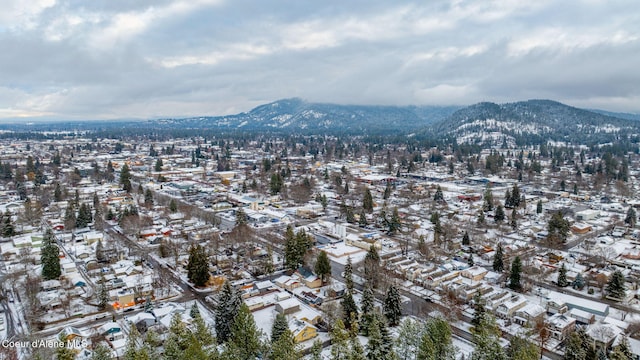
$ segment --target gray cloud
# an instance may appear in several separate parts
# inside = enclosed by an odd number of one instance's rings
[[[54,118],[103,118],[180,116],[235,113],[278,98],[297,96],[313,101],[359,104],[469,104],[480,101],[508,102],[533,98],[549,98],[584,107],[597,107],[618,111],[640,112],[640,73],[634,68],[640,61],[640,13],[632,0],[609,2],[590,0],[570,2],[538,1],[531,4],[517,0],[409,2],[365,1],[336,2],[185,0],[142,1],[106,0],[92,2],[43,0],[28,3],[11,0],[0,20],[0,118],[43,116]]]

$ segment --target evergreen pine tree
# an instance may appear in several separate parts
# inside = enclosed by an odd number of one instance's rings
[[[400,296],[397,288],[395,285],[391,285],[388,289],[385,297],[384,304],[384,313],[388,322],[392,326],[396,326],[399,322],[402,315],[401,302]]]
[[[569,283],[567,279],[567,270],[565,265],[564,262],[558,272],[557,285],[560,287],[565,287],[569,285]]]
[[[368,333],[369,325],[370,325],[374,310],[374,304],[375,300],[373,291],[370,285],[366,284],[363,291],[362,296],[360,307],[362,312],[361,319],[361,327],[365,335],[369,334]]]
[[[231,332],[226,351],[229,351],[233,358],[250,360],[248,359],[254,359],[261,353],[262,345],[260,340],[261,334],[260,330],[256,326],[255,321],[251,312],[246,304],[242,303],[231,327]]]
[[[171,212],[173,213],[177,212],[178,208],[177,204],[175,200],[176,199],[171,199],[169,206],[170,213]]]
[[[62,201],[63,197],[62,196],[62,190],[60,184],[56,182],[55,188],[54,191],[54,199],[57,203],[58,202]]]
[[[522,287],[520,279],[521,279],[521,266],[522,268],[521,260],[519,256],[516,256],[511,266],[509,287],[513,290],[520,290]]]
[[[61,274],[61,270],[59,254],[59,249],[57,245],[55,245],[54,236],[51,230],[47,229],[43,238],[41,250],[42,276],[44,280],[58,279]]]
[[[144,203],[146,207],[150,207],[153,206],[153,195],[152,191],[148,188],[145,190],[144,197]]]
[[[199,311],[193,311],[194,309],[197,310],[197,306],[194,302],[194,308],[192,308],[192,313],[193,323],[195,327],[193,331],[193,335],[197,341],[201,346],[209,346],[215,343],[215,339],[211,331],[211,330],[202,317]]]
[[[513,230],[517,230],[517,214],[515,206],[512,210],[511,216],[510,219],[510,226],[511,226]]]
[[[621,340],[617,346],[615,346],[609,357],[610,360],[630,360],[634,358],[633,354],[630,347],[628,339],[626,336],[622,336]]]
[[[374,317],[371,324],[369,332],[369,340],[366,347],[366,358],[369,360],[382,360],[387,359],[387,355],[384,348],[382,336],[379,327],[377,317]]]
[[[436,202],[443,202],[444,200],[444,198],[442,190],[440,186],[441,185],[438,185],[435,192],[433,199]]]
[[[564,360],[585,360],[586,354],[585,350],[583,347],[582,340],[578,333],[572,331],[569,336],[566,342]]]
[[[365,188],[365,193],[364,191],[362,206],[363,210],[369,213],[373,212],[373,200],[372,195],[369,189],[370,188]]]
[[[540,359],[540,351],[537,345],[536,345],[527,339],[523,337],[517,335],[511,337],[507,351],[507,355],[509,359],[528,360],[536,360]]]
[[[353,318],[358,319],[358,308],[354,300],[351,292],[347,291],[343,297],[341,301],[342,308],[343,322],[346,329],[351,329],[353,324],[351,320]]]
[[[294,340],[293,335],[289,329],[285,329],[283,333],[279,336],[277,340],[272,342],[271,349],[268,359],[273,360],[298,360],[302,358],[301,354],[298,350],[296,344]]]
[[[435,359],[450,360],[455,360],[456,351],[452,341],[452,331],[450,326],[447,321],[442,318],[437,317],[429,320],[426,325],[425,335],[429,336],[433,345],[433,354]]]
[[[318,339],[316,339],[313,344],[310,351],[310,360],[322,360],[322,354],[321,356],[322,350],[322,342]]]
[[[74,351],[69,347],[66,346],[66,339],[65,337],[62,333],[59,337],[59,341],[61,342],[65,342],[65,346],[61,346],[56,348],[56,359],[59,360],[74,360],[76,355]]]
[[[363,209],[359,215],[359,219],[358,222],[361,227],[364,227],[368,225],[368,223],[365,210]]]
[[[536,212],[537,214],[541,214],[543,210],[542,201],[540,200],[538,200],[536,207]]]
[[[462,245],[463,245],[467,246],[470,245],[470,239],[469,235],[467,231],[465,231],[462,240]]]
[[[131,179],[131,175],[129,167],[127,163],[124,163],[120,173],[120,183],[123,187],[123,188],[126,192],[130,193],[132,189]]]
[[[493,270],[497,272],[501,272],[504,270],[503,253],[502,247],[500,243],[499,243],[494,255],[493,262]]]
[[[348,360],[349,348],[348,340],[349,338],[349,334],[346,330],[343,322],[341,319],[337,319],[330,333],[331,343],[332,344],[331,351],[331,360]]]
[[[371,286],[375,288],[377,286],[378,280],[380,264],[380,257],[376,248],[373,244],[369,246],[369,250],[365,256],[364,262],[365,278],[366,281],[371,284]]]
[[[182,321],[180,314],[176,312],[172,317],[169,328],[169,334],[163,345],[164,349],[164,360],[180,360],[184,359],[184,353],[189,346],[193,336]]]
[[[205,285],[209,279],[210,276],[209,271],[209,263],[208,256],[204,247],[198,244],[190,247],[189,252],[189,257],[187,265],[188,278],[194,285],[200,287]]]
[[[422,326],[417,321],[407,318],[398,326],[398,335],[395,341],[395,351],[399,360],[405,360],[416,359],[420,345],[423,333]]]
[[[315,271],[316,275],[320,276],[322,283],[324,284],[326,280],[327,276],[331,275],[331,265],[327,255],[325,251],[320,251],[317,257],[315,267]]]
[[[346,287],[348,292],[353,292],[354,287],[353,276],[353,272],[352,261],[350,256],[348,256],[346,266],[345,264],[343,275],[343,279],[344,277]]]
[[[473,360],[508,360],[505,352],[500,343],[500,331],[493,316],[485,313],[479,325],[474,327],[472,334],[473,341],[475,345],[474,351],[471,358]]]
[[[493,210],[493,195],[490,186],[487,186],[484,193],[484,199],[483,206],[482,210],[485,212],[488,212]]]
[[[113,358],[110,350],[105,346],[101,344],[98,344],[94,349],[91,358],[91,360],[113,360]]]
[[[288,268],[293,271],[297,270],[299,266],[301,261],[299,257],[299,252],[295,234],[291,225],[288,225],[285,234],[285,248],[284,253],[285,259],[285,263]]]
[[[637,217],[635,209],[634,210],[633,206],[630,206],[627,212],[624,222],[632,228],[634,228],[636,223]]]
[[[484,321],[484,317],[486,313],[485,303],[479,293],[476,293],[473,299],[473,305],[474,315],[471,321],[472,328],[470,330],[475,331],[474,329],[480,327]]]
[[[288,326],[288,322],[285,315],[283,314],[277,313],[276,317],[272,326],[271,335],[271,342],[274,343],[279,339],[281,335],[285,333],[289,328]]]
[[[215,331],[218,343],[224,343],[231,337],[231,327],[239,311],[242,301],[239,293],[231,285],[228,280],[226,281],[219,293],[215,314]]]
[[[106,279],[102,276],[101,276],[97,291],[98,301],[98,305],[99,309],[103,310],[106,309],[106,308],[109,303],[109,296],[108,291],[106,285]]]
[[[585,285],[585,281],[584,278],[581,273],[578,273],[572,285],[574,289],[582,290],[583,289]]]
[[[494,214],[494,218],[495,222],[499,224],[503,222],[505,218],[505,214],[502,205],[498,205],[495,210]]]
[[[606,291],[609,296],[616,299],[623,300],[626,296],[626,291],[625,280],[624,276],[620,270],[616,270],[612,275],[607,285]]]
[[[6,238],[14,236],[16,233],[12,220],[12,214],[7,210],[5,214],[4,213],[4,218],[2,228],[2,236]]]

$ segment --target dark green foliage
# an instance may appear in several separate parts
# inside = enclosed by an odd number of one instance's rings
[[[367,189],[366,187],[363,197],[362,207],[366,212],[371,213],[373,210],[373,200],[372,195],[368,187]]]
[[[499,243],[494,255],[493,262],[493,270],[497,272],[502,272],[504,269],[503,254],[503,250],[501,244]]]
[[[348,290],[341,300],[342,312],[342,316],[344,324],[347,329],[351,329],[353,325],[352,319],[358,319],[358,308],[354,300],[351,292]]]
[[[229,352],[232,359],[247,360],[253,360],[260,354],[263,347],[260,340],[261,334],[260,330],[256,326],[252,313],[244,302],[240,307],[237,315],[233,321],[229,341],[226,345],[225,352]]]
[[[418,358],[427,358],[447,360],[447,359],[451,360],[455,359],[456,351],[452,343],[452,331],[448,322],[444,319],[436,317],[427,321],[425,332],[422,339],[423,346],[421,346]]]
[[[585,285],[585,281],[584,278],[581,273],[578,273],[572,285],[574,289],[582,290],[583,289]]]
[[[565,353],[564,360],[585,360],[586,352],[583,346],[581,336],[576,332],[572,332],[569,336],[566,342],[565,349]]]
[[[347,263],[344,268],[344,272],[343,276],[345,280],[346,288],[347,286],[347,291],[352,292],[353,292],[354,285],[353,280],[353,270],[352,263],[350,255],[347,260]]]
[[[215,332],[217,337],[218,343],[225,343],[231,336],[231,332],[232,326],[241,306],[243,303],[240,295],[235,288],[232,287],[230,283],[226,281],[221,290],[218,296],[215,314]]]
[[[549,220],[547,228],[548,232],[548,238],[553,242],[561,241],[562,243],[566,242],[569,233],[570,227],[569,221],[564,218],[562,212],[558,211],[554,212],[550,220]]]
[[[488,185],[483,196],[484,200],[482,209],[484,212],[488,212],[493,210],[493,196],[491,188]]]
[[[399,322],[402,315],[401,301],[398,289],[395,285],[391,285],[388,289],[384,301],[384,313],[388,322],[390,326],[396,326]]]
[[[75,223],[76,228],[82,228],[86,227],[93,221],[91,207],[90,209],[89,205],[83,203],[80,206],[76,220],[76,225]]]
[[[170,213],[171,212],[173,213],[177,212],[178,208],[177,204],[175,200],[176,199],[171,199],[169,206]]]
[[[567,270],[565,265],[564,262],[559,270],[557,281],[557,285],[560,287],[565,287],[569,285],[569,283],[567,279]]]
[[[376,316],[374,316],[369,331],[369,340],[366,347],[366,359],[371,360],[390,360],[395,358],[395,354],[393,351],[391,340],[383,331],[389,333],[386,330],[386,324],[384,324],[384,319],[380,319]]]
[[[389,234],[393,234],[400,230],[401,226],[401,221],[398,213],[398,209],[394,208],[391,219],[388,222],[388,230]]]
[[[440,186],[441,185],[438,185],[435,193],[433,199],[436,202],[443,202],[444,200],[444,198],[442,190]]]
[[[292,334],[290,330],[286,329],[283,334],[279,336],[278,340],[272,343],[270,352],[267,358],[270,360],[296,360],[301,359],[302,355],[298,350]]]
[[[371,245],[367,254],[366,255],[364,260],[365,280],[374,288],[377,286],[379,273],[380,263],[380,257],[377,250],[374,245]]]
[[[540,200],[538,200],[536,207],[536,212],[537,214],[541,214],[543,210],[542,201]]]
[[[58,279],[61,274],[61,270],[59,254],[59,249],[55,242],[53,232],[48,228],[44,235],[42,243],[41,252],[42,276],[44,280]]]
[[[131,179],[131,175],[130,170],[128,164],[125,163],[122,168],[120,174],[120,183],[123,187],[123,191],[124,190],[129,193],[132,189]]]
[[[284,183],[283,177],[277,172],[276,172],[271,175],[270,186],[270,194],[275,195],[281,192],[283,187]]]
[[[320,251],[317,257],[315,267],[315,271],[316,275],[320,276],[323,284],[326,280],[326,277],[331,274],[331,265],[329,259],[325,251]]]
[[[374,310],[375,297],[374,296],[373,289],[367,284],[366,284],[362,293],[361,308],[362,313],[360,322],[360,326],[366,336],[369,330]]]
[[[12,215],[8,210],[3,214],[0,212],[1,215],[0,218],[2,229],[1,228],[2,234],[2,236],[6,238],[16,235],[15,227],[14,227],[12,219]]]
[[[276,317],[272,326],[271,335],[271,342],[274,343],[279,340],[280,336],[285,333],[288,329],[288,322],[286,316],[283,314],[277,313]]]
[[[502,205],[498,205],[495,210],[494,214],[494,218],[495,222],[499,224],[503,222],[505,219],[505,214]]]
[[[510,279],[509,286],[512,290],[521,290],[522,286],[521,281],[521,276],[522,266],[520,257],[516,256],[512,264],[509,279]]]
[[[632,228],[635,227],[636,222],[637,218],[636,212],[632,205],[630,206],[626,214],[626,216],[624,222]]]
[[[608,296],[616,299],[623,300],[626,296],[626,291],[625,280],[624,276],[620,270],[616,270],[612,275],[607,285],[606,291]]]
[[[62,201],[63,197],[62,194],[62,190],[60,184],[56,182],[54,192],[54,199],[57,203],[58,202]]]
[[[622,336],[622,338],[617,346],[615,346],[609,357],[610,360],[630,360],[635,359],[629,343],[627,336]]]
[[[466,245],[464,246],[470,245],[470,238],[467,231],[465,231],[463,235],[462,241],[462,245]]]
[[[474,316],[471,321],[472,330],[481,326],[483,320],[486,313],[485,303],[484,299],[477,292],[473,299],[473,304]]]
[[[151,190],[152,189],[147,188],[145,191],[144,196],[144,204],[146,207],[150,207],[153,206],[154,201],[153,198],[153,194]]]
[[[200,245],[192,245],[189,250],[189,257],[187,265],[187,271],[189,280],[196,286],[200,287],[205,285],[209,279],[210,275],[209,270],[209,260],[208,255],[205,248]]]
[[[528,360],[536,360],[540,359],[540,351],[538,346],[527,339],[523,337],[517,336],[513,336],[510,340],[509,346],[507,350],[507,355],[509,359]]]
[[[304,266],[304,259],[305,255],[312,245],[312,238],[303,229],[299,230],[294,236],[293,229],[290,224],[287,228],[285,235],[285,265],[291,270],[296,271],[300,266]]]

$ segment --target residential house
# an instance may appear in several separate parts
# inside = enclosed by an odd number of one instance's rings
[[[521,309],[525,307],[528,303],[527,299],[520,295],[513,294],[511,298],[499,305],[496,310],[496,315],[502,318],[506,319],[510,319],[514,316],[516,311]]]
[[[568,338],[571,333],[575,331],[576,320],[561,313],[556,313],[547,319],[547,326],[550,333],[551,338],[555,339],[559,341],[563,341]]]
[[[315,338],[317,335],[317,328],[309,323],[296,317],[292,317],[288,322],[289,328],[293,335],[295,343],[299,343]]]

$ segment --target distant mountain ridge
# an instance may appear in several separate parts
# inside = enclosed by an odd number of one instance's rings
[[[172,119],[152,120],[164,126],[176,126],[192,128],[214,127],[228,130],[263,131],[288,131],[304,133],[336,133],[369,135],[376,134],[408,133],[445,119],[461,107],[454,106],[387,106],[343,105],[307,102],[298,98],[280,100],[267,104],[258,106],[250,111],[234,115],[222,116],[212,116]]]
[[[538,144],[549,140],[576,144],[590,144],[611,142],[628,134],[640,132],[640,122],[628,119],[624,119],[596,112],[573,107],[552,100],[530,100],[513,103],[499,104],[487,102],[480,103],[458,110],[449,117],[424,130],[423,134],[431,134],[439,137],[446,136],[456,138],[457,143],[468,143],[486,146]]]

